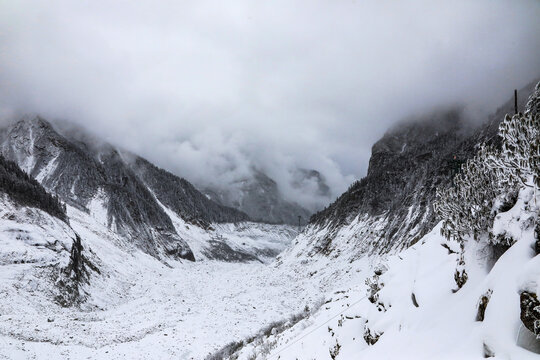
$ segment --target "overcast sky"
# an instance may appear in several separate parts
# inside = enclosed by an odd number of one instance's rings
[[[465,102],[479,115],[492,110],[510,97],[514,88],[519,88],[540,74],[540,0],[418,1],[368,0],[346,1],[336,0],[146,1],[47,1],[43,0],[21,1],[0,0],[0,117],[7,118],[23,113],[39,113],[50,119],[66,119],[87,126],[107,140],[140,154],[166,168],[197,183],[225,183],[246,175],[254,165],[272,175],[287,195],[309,206],[315,202],[309,191],[293,192],[289,185],[291,168],[316,168],[325,176],[335,196],[366,171],[371,146],[391,124],[406,116],[440,105]]]

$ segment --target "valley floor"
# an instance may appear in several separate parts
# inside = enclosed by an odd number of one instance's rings
[[[71,228],[61,221],[35,209],[18,209],[7,201],[0,198],[0,359],[204,359],[207,355],[228,343],[254,334],[262,327],[301,310],[320,296],[315,283],[299,283],[294,271],[284,272],[274,266],[260,262],[236,263],[211,260],[191,261],[160,261],[146,254],[86,214],[70,208]],[[67,266],[75,231],[81,236],[85,256],[99,269],[99,273],[90,270],[90,282],[82,287],[88,298],[79,306],[63,308],[54,299],[60,292],[57,282],[59,271]],[[238,230],[224,227],[217,229],[230,243],[248,246],[253,242],[271,249],[285,247],[290,241],[289,231],[281,226],[272,227],[264,224],[243,224]],[[193,232],[191,241],[201,241],[199,233]]]
[[[522,326],[520,318],[520,292],[540,293],[540,255],[536,254],[533,221],[537,213],[532,190],[523,190],[513,208],[496,216],[493,231],[517,240],[500,258],[485,237],[479,241],[467,240],[464,253],[468,280],[456,293],[455,273],[460,244],[442,238],[439,225],[407,250],[386,257],[368,256],[344,261],[343,256],[353,251],[356,242],[343,240],[342,253],[308,256],[302,250],[314,240],[305,232],[293,240],[291,246],[271,264],[259,262],[233,263],[211,260],[196,262],[160,261],[144,253],[82,213],[71,211],[72,229],[61,221],[33,210],[21,211],[0,207],[0,359],[202,359],[231,342],[259,334],[235,354],[237,360],[260,360],[439,359],[482,359],[489,355],[495,359],[539,359],[540,342]],[[101,272],[92,274],[83,289],[88,298],[79,306],[63,308],[54,300],[59,292],[54,272],[66,267],[74,231],[83,239],[88,258]],[[312,310],[307,317],[286,326],[276,326],[263,334],[260,329],[303,311],[306,305]],[[482,319],[478,318],[480,301],[485,295],[488,300]],[[261,234],[254,223],[249,233]],[[354,235],[362,231],[353,227],[349,232]]]
[[[45,356],[49,359],[168,359],[202,359],[210,352],[234,340],[241,339],[253,334],[263,326],[301,310],[309,302],[314,291],[298,285],[294,280],[270,266],[256,263],[241,264],[216,262],[187,263],[177,264],[172,268],[165,267],[147,256],[139,254],[137,259],[132,259],[140,266],[129,269],[130,273],[121,274],[125,281],[101,295],[110,297],[91,300],[95,303],[103,303],[103,309],[91,309],[84,311],[62,308],[50,303],[50,299],[34,298],[20,297],[9,281],[3,281],[0,285],[0,358],[13,359],[39,359]],[[2,269],[3,274],[10,273],[25,277],[24,264],[11,265],[22,269]]]

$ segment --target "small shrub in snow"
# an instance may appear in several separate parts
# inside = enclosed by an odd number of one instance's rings
[[[330,356],[332,360],[335,360],[339,354],[341,347],[341,345],[337,341],[336,339],[336,344],[331,348],[329,350]]]
[[[379,339],[383,334],[384,333],[379,333],[372,331],[366,324],[364,334],[364,339],[368,345],[374,345]]]
[[[233,355],[236,351],[240,349],[244,346],[244,341],[241,341],[237,342],[235,341],[228,344],[213,354],[209,355],[204,359],[207,360],[212,360],[235,359],[230,355]]]
[[[468,275],[465,269],[463,268],[457,268],[454,275],[454,279],[458,287],[459,288],[453,291],[456,292],[464,286],[468,279]]]
[[[379,281],[379,277],[376,273],[374,276],[365,280],[365,283],[368,289],[367,291],[368,299],[371,303],[376,304],[379,298],[379,292],[381,289],[383,285]]]

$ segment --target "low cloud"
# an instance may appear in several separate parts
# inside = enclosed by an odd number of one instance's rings
[[[395,122],[412,114],[450,103],[466,103],[480,118],[510,97],[513,91],[540,75],[540,4],[537,0],[509,1],[372,1],[207,1],[187,2],[167,1],[34,1],[3,2],[0,7],[0,117],[9,118],[31,111],[52,119],[67,119],[89,128],[105,139],[142,155],[162,166],[199,184],[222,184],[249,176],[254,167],[266,172],[277,181],[282,191],[290,198],[314,209],[329,201],[315,193],[313,183],[300,190],[292,185],[296,168],[320,170],[331,188],[331,197],[337,196],[355,179],[365,174],[372,144]]]

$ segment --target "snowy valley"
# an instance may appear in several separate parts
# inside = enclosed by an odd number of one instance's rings
[[[0,358],[11,359],[309,359],[538,359],[540,355],[540,242],[539,237],[540,179],[540,85],[530,84],[520,92],[525,112],[509,118],[512,102],[505,104],[478,129],[464,133],[465,113],[452,109],[397,125],[374,145],[367,177],[355,183],[331,205],[314,215],[305,227],[255,222],[243,211],[214,202],[186,181],[133,154],[107,144],[94,145],[87,135],[62,133],[41,117],[26,117],[1,130],[2,152],[0,222]],[[462,161],[455,172],[449,159],[457,153]],[[29,188],[35,195],[28,199]]]

